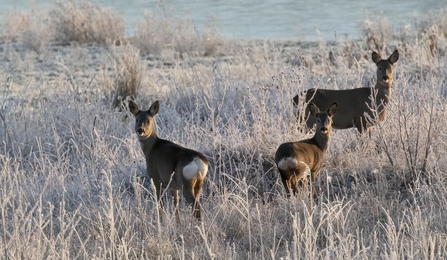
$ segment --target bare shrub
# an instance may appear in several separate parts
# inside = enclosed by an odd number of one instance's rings
[[[446,55],[445,49],[447,37],[447,8],[443,8],[437,13],[432,14],[425,16],[420,19],[416,20],[414,25],[415,29],[414,33],[415,35],[414,37],[420,40],[421,47],[423,48],[425,58],[430,61],[437,61],[437,57]]]
[[[386,153],[391,165],[396,168],[409,173],[405,178],[406,184],[414,185],[420,181],[429,182],[433,171],[441,158],[433,157],[433,154],[440,154],[439,145],[442,141],[439,134],[446,123],[444,119],[445,108],[442,110],[442,104],[445,100],[439,96],[443,84],[436,79],[431,77],[417,82],[409,83],[405,81],[400,81],[396,92],[392,107],[389,111],[389,119],[386,125],[380,126],[382,148]]]
[[[143,20],[138,21],[137,27],[135,31],[135,39],[134,43],[140,50],[143,55],[148,54],[161,55],[163,48],[168,48],[172,41],[174,31],[171,22],[166,19],[162,19],[158,18],[148,11],[146,11]]]
[[[414,32],[418,35],[418,37],[422,36],[422,34],[430,30],[430,28],[436,25],[437,26],[441,36],[442,34],[446,39],[447,37],[447,8],[441,8],[438,13],[432,13],[421,18],[415,20],[414,26],[415,30]]]
[[[11,41],[15,41],[23,43],[26,48],[33,50],[37,52],[41,52],[45,50],[48,43],[50,39],[50,35],[45,17],[46,17],[46,12],[43,10],[33,10],[26,13],[20,13],[11,11],[6,14],[3,35],[7,40]]]
[[[359,25],[361,32],[366,39],[366,43],[369,49],[378,51],[379,52],[383,51],[386,43],[393,39],[394,35],[392,26],[386,17],[381,15],[374,17],[368,16],[363,23]]]
[[[112,56],[114,59],[114,65],[115,79],[113,91],[113,96],[112,107],[119,107],[122,103],[122,101],[128,97],[134,99],[137,95],[137,93],[140,88],[143,76],[143,70],[140,59],[140,53],[139,49],[131,45],[127,45],[123,47],[111,46]]]
[[[429,60],[433,59],[437,57],[439,52],[439,48],[438,39],[439,39],[441,35],[439,34],[438,27],[434,25],[428,29],[425,33],[422,33],[421,40],[422,40],[422,44],[428,59]]]
[[[54,36],[54,40],[67,44],[71,42],[106,44],[110,42],[123,40],[125,27],[124,18],[119,13],[109,8],[104,8],[83,0],[78,4],[74,1],[57,1],[50,12],[50,22]]]
[[[210,56],[216,53],[219,45],[223,38],[218,32],[213,21],[209,23],[209,26],[203,31],[198,30],[194,21],[188,17],[184,18],[177,18],[173,21],[168,18],[161,18],[154,15],[150,12],[146,12],[144,18],[138,22],[135,32],[135,37],[134,44],[139,47],[143,55],[151,54],[156,55],[162,55],[164,51],[172,50],[181,57],[184,55],[193,56]]]
[[[213,56],[217,54],[224,40],[223,36],[221,34],[218,30],[217,28],[216,21],[213,17],[211,17],[207,27],[204,31],[203,41],[202,43],[205,57],[206,56]]]

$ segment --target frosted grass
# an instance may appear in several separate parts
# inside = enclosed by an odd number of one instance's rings
[[[333,132],[325,163],[316,186],[317,199],[311,201],[305,192],[287,200],[272,158],[279,143],[306,138],[311,135],[296,121],[291,98],[302,90],[313,87],[341,89],[374,86],[375,66],[371,60],[367,36],[359,41],[304,43],[260,41],[254,42],[222,42],[222,57],[138,55],[136,46],[78,45],[60,46],[47,39],[50,47],[41,52],[28,48],[19,40],[1,42],[0,94],[0,249],[0,258],[52,259],[103,258],[126,259],[388,259],[445,259],[447,250],[446,207],[447,137],[442,128],[446,123],[446,57],[442,50],[447,41],[443,34],[436,34],[437,49],[428,49],[422,32],[408,32],[415,36],[383,43],[382,56],[387,56],[397,47],[402,55],[396,65],[392,96],[385,121],[373,127],[372,138],[361,136],[353,129]],[[212,163],[201,196],[204,215],[202,224],[194,220],[184,202],[180,203],[182,226],[176,223],[171,203],[166,203],[168,212],[162,222],[158,218],[152,189],[145,174],[145,162],[133,130],[132,116],[122,106],[114,107],[116,87],[137,80],[134,99],[146,109],[156,98],[162,102],[156,119],[158,135],[204,153]]]

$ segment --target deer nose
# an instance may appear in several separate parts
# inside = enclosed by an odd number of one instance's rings
[[[389,77],[385,75],[385,76],[382,77],[382,80],[387,81],[389,80]]]
[[[144,132],[142,128],[140,128],[136,130],[139,135],[140,133],[140,135]]]
[[[321,132],[325,132],[329,130],[328,129],[327,127],[321,127],[320,130]]]

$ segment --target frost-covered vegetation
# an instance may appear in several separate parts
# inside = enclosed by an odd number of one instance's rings
[[[447,21],[445,9],[428,17],[421,17],[407,28],[395,28],[382,17],[368,17],[360,27],[364,35],[361,39],[312,42],[226,41],[214,27],[203,32],[193,30],[192,21],[161,19],[147,14],[137,28],[135,38],[123,38],[123,19],[116,12],[86,3],[79,5],[60,1],[48,10],[35,10],[30,13],[10,13],[3,18],[0,57],[0,258],[17,259],[316,259],[441,259],[447,257],[447,137],[446,126],[447,64]],[[376,68],[370,57],[374,49],[387,58],[397,47],[401,56],[396,65],[392,96],[385,121],[374,127],[371,138],[359,135],[355,129],[334,131],[324,166],[318,180],[315,201],[304,193],[287,200],[272,156],[280,143],[312,136],[295,120],[291,98],[302,90],[313,87],[340,89],[374,86]],[[162,105],[156,119],[159,136],[202,152],[207,156],[211,164],[201,199],[204,212],[203,222],[196,221],[181,199],[182,224],[177,224],[171,207],[162,221],[158,220],[152,188],[145,175],[145,162],[133,130],[133,118],[122,103],[128,98],[133,98],[146,109],[157,98]],[[159,29],[164,27],[184,34],[185,41],[167,37]],[[85,12],[85,21],[69,20],[67,12]]]

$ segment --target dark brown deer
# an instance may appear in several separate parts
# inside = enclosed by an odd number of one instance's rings
[[[202,154],[196,151],[182,147],[170,141],[159,138],[155,132],[154,117],[159,112],[159,101],[155,101],[147,111],[142,111],[133,101],[129,101],[129,110],[135,117],[135,130],[145,157],[147,166],[147,173],[152,180],[155,186],[157,199],[160,203],[160,213],[163,209],[163,204],[161,198],[162,192],[162,188],[169,188],[171,191],[177,219],[180,223],[179,209],[178,208],[179,199],[178,190],[183,191],[183,195],[188,203],[192,205],[193,211],[193,215],[200,220],[202,211],[199,199],[209,163],[206,157]]]
[[[314,194],[313,187],[315,180],[324,162],[324,155],[329,145],[330,136],[332,128],[332,119],[338,110],[337,103],[333,103],[328,109],[327,111],[320,112],[319,108],[311,102],[309,106],[310,113],[314,116],[316,123],[316,130],[315,134],[312,138],[294,142],[282,143],[277,150],[275,156],[275,161],[281,176],[282,181],[288,195],[289,197],[291,191],[296,194],[298,190],[298,184],[310,177],[311,181],[310,186],[311,193],[312,198]]]
[[[341,90],[317,89],[309,89],[298,95],[293,98],[294,105],[298,105],[301,96],[305,96],[305,103],[313,102],[318,107],[327,107],[334,102],[338,102],[340,104],[337,110],[337,114],[333,118],[333,129],[345,129],[355,127],[360,133],[369,132],[370,128],[377,122],[376,118],[377,114],[379,121],[383,121],[385,117],[386,107],[389,102],[391,95],[391,90],[393,79],[393,67],[399,57],[399,52],[396,50],[384,61],[377,52],[372,52],[372,59],[377,66],[377,83],[372,89],[371,87]],[[305,118],[308,128],[312,128],[315,123],[315,118],[309,115],[309,110],[307,106],[305,113]]]

